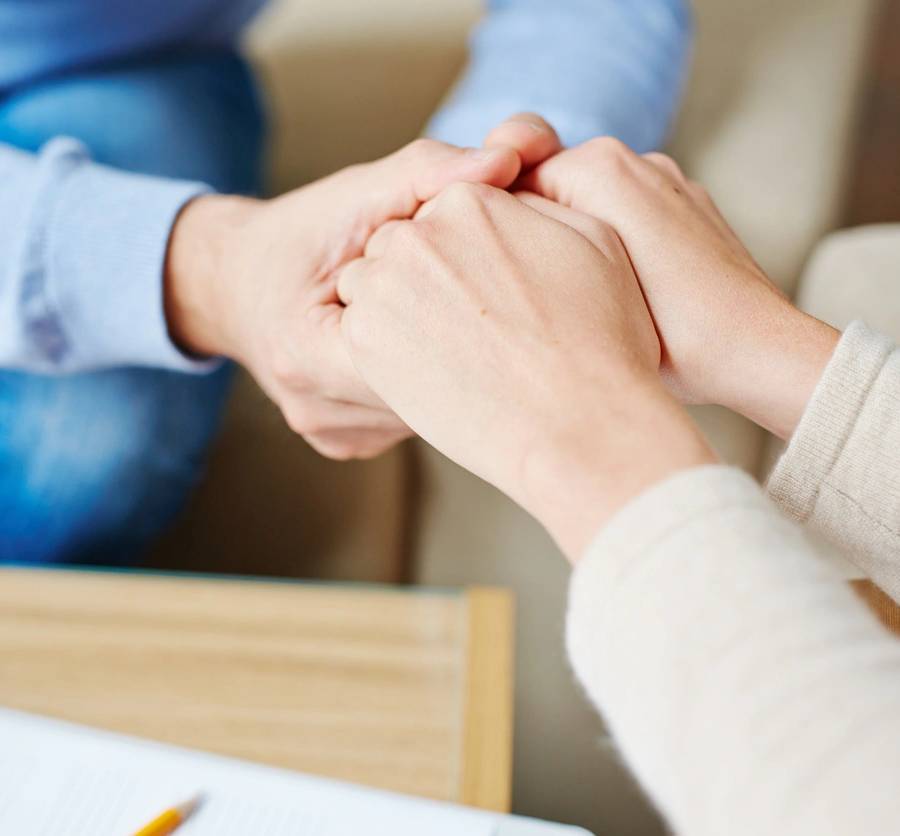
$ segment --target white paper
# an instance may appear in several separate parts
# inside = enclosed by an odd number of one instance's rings
[[[178,836],[422,836],[506,836],[525,831],[536,836],[579,833],[583,831],[384,792],[109,733],[0,708],[0,833],[18,836],[129,836],[168,808],[200,792],[206,797],[202,806],[178,831]]]

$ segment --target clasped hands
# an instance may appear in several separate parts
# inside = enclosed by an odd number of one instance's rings
[[[716,458],[680,404],[715,403],[730,407],[785,438],[792,432],[837,341],[836,331],[795,309],[755,263],[704,191],[663,154],[638,155],[610,138],[562,151],[551,127],[535,116],[523,114],[494,129],[481,150],[467,151],[422,140],[381,161],[351,168],[273,201],[202,197],[188,206],[173,231],[167,270],[167,311],[172,335],[190,351],[230,356],[247,366],[297,431],[324,454],[338,458],[374,455],[414,431],[455,461],[503,490],[544,524],[570,558],[576,559],[603,523],[632,497],[680,469],[712,463]]]

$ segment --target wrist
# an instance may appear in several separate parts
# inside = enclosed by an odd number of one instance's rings
[[[248,198],[218,195],[205,195],[192,200],[184,206],[173,225],[167,252],[164,277],[164,297],[166,317],[171,339],[185,352],[197,355],[235,357],[238,353],[228,307],[234,293],[236,263],[232,254],[234,243],[259,201]]]
[[[753,342],[743,354],[746,359],[723,388],[722,395],[716,402],[737,412],[782,439],[788,440],[795,430],[840,338],[840,333],[834,328],[803,312],[785,300],[762,325],[754,329]]]
[[[531,448],[523,463],[521,483],[523,492],[522,503],[548,530],[572,563],[576,562],[600,530],[616,512],[641,493],[679,471],[717,462],[716,457],[684,409],[654,380],[637,384],[625,395],[620,389],[612,409],[607,396],[582,398],[563,427],[546,432]]]

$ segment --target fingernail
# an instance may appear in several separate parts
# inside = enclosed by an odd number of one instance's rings
[[[543,133],[547,131],[548,129],[547,123],[534,116],[523,114],[511,116],[508,121],[526,125],[531,128],[534,132]]]
[[[496,158],[501,151],[501,149],[493,148],[474,148],[465,150],[465,155],[470,158],[475,160],[484,161],[490,160]]]
[[[526,126],[537,132],[543,132],[547,129],[545,125],[525,118],[515,118],[508,121]]]

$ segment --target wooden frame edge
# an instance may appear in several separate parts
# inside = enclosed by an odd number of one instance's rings
[[[510,590],[490,587],[467,588],[468,630],[460,801],[467,805],[499,812],[509,812],[511,803],[513,728],[514,654],[514,599]]]

